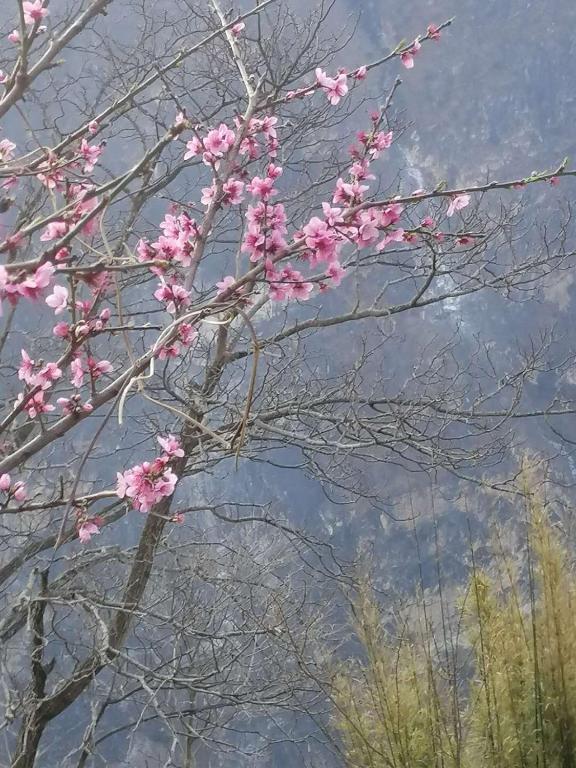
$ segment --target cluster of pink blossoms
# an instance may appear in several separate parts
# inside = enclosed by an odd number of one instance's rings
[[[26,384],[26,390],[18,395],[14,407],[21,407],[26,410],[30,418],[34,418],[40,414],[54,411],[56,407],[46,400],[46,393],[62,376],[62,371],[55,362],[37,364],[28,354],[25,350],[21,350],[22,361],[18,371],[18,377]],[[83,385],[85,372],[89,374],[91,382],[95,382],[103,374],[112,372],[113,368],[109,361],[97,361],[88,354],[85,363],[79,353],[72,361],[70,366],[71,374],[71,383],[77,390]],[[90,401],[82,403],[80,395],[77,393],[70,397],[61,397],[56,400],[64,414],[81,413],[89,413],[94,409]]]
[[[262,149],[258,137],[260,134],[263,138],[264,144],[264,150],[268,156],[272,159],[276,157],[279,144],[277,133],[278,118],[274,116],[268,115],[262,118],[251,118],[246,127],[240,117],[234,118],[237,130],[244,128],[244,137],[240,145],[239,151],[241,155],[245,155],[252,160],[260,158]]]
[[[178,324],[177,333],[177,340],[169,344],[160,346],[155,355],[161,360],[178,357],[183,349],[190,347],[198,337],[198,331],[189,323],[182,322]]]
[[[277,135],[277,127],[278,118],[273,116],[266,116],[262,118],[251,118],[246,125],[241,117],[237,116],[234,119],[236,132],[223,123],[217,128],[209,130],[205,137],[201,138],[198,133],[202,126],[195,126],[197,135],[187,142],[186,147],[185,160],[200,156],[205,164],[217,168],[221,160],[227,155],[234,145],[238,131],[242,131],[243,137],[239,147],[239,154],[252,160],[260,158],[262,149],[258,136],[263,136],[265,151],[271,158],[275,158],[279,145]]]
[[[76,299],[75,306],[82,318],[73,325],[63,321],[57,323],[53,330],[54,335],[73,344],[77,348],[70,363],[71,385],[78,390],[83,386],[86,373],[89,377],[91,389],[100,377],[113,371],[113,365],[107,360],[98,361],[90,354],[84,354],[82,344],[92,335],[105,329],[111,314],[108,308],[103,309],[96,317],[91,316],[97,299],[106,285],[107,276],[103,273],[87,277],[95,297],[92,301]],[[36,363],[25,350],[21,350],[21,362],[18,372],[18,378],[26,384],[26,389],[18,395],[14,407],[24,409],[30,418],[34,418],[41,414],[54,411],[56,407],[45,398],[50,388],[62,378],[62,371],[56,362]],[[60,397],[55,401],[65,415],[89,413],[94,409],[90,401],[83,403],[80,394],[77,392],[69,397]],[[57,315],[67,310],[69,302],[68,289],[63,286],[55,285],[52,292],[45,300]]]
[[[45,394],[62,375],[62,371],[56,363],[38,364],[22,348],[21,353],[22,362],[18,370],[18,378],[26,384],[26,391],[19,394],[14,404],[15,408],[22,407],[26,410],[30,418],[34,418],[40,414],[54,411],[55,407],[45,400]]]
[[[418,37],[416,38],[409,49],[401,54],[401,59],[402,63],[406,69],[412,69],[414,66],[414,59],[415,55],[419,52],[422,47]]]
[[[27,494],[25,486],[23,482],[19,481],[12,483],[11,476],[7,473],[0,475],[0,492],[6,495],[4,500],[7,504],[12,498],[19,502],[23,502],[27,499]]]
[[[322,264],[326,265],[324,274],[332,286],[338,286],[346,273],[340,262],[340,252],[344,246],[351,243],[360,249],[376,245],[382,233],[386,229],[384,240],[378,246],[382,248],[393,239],[402,239],[404,231],[388,229],[400,219],[403,208],[400,204],[391,204],[382,208],[359,208],[369,187],[361,182],[375,178],[369,171],[370,163],[392,145],[393,133],[378,130],[380,114],[373,117],[373,131],[358,133],[361,147],[352,147],[351,152],[353,160],[348,179],[338,178],[331,202],[322,203],[323,217],[315,216],[294,236],[296,240],[304,239],[305,249],[302,255],[312,268]],[[324,280],[319,287],[323,291],[329,286]]]
[[[82,139],[77,151],[77,157],[71,160],[64,161],[51,151],[47,153],[46,159],[39,165],[36,177],[44,186],[51,190],[62,190],[66,181],[65,171],[81,172],[85,175],[91,175],[104,149],[105,141],[98,145],[90,145],[86,139]],[[72,195],[78,194],[78,188],[86,187],[86,184],[77,186],[70,191]]]
[[[70,367],[72,376],[71,383],[76,389],[80,389],[84,383],[84,378],[87,373],[92,382],[98,380],[101,376],[113,372],[113,365],[107,360],[98,361],[89,355],[84,359],[81,355],[77,355],[72,361]]]
[[[91,146],[83,139],[79,149],[79,159],[63,164],[53,153],[49,152],[45,161],[40,164],[37,175],[38,180],[51,191],[61,191],[69,209],[62,218],[49,222],[40,235],[40,242],[49,243],[67,236],[68,232],[95,209],[99,202],[97,197],[93,195],[94,185],[88,182],[68,183],[63,171],[69,169],[76,172],[81,171],[85,174],[91,174],[104,146]],[[33,269],[17,271],[9,270],[0,264],[0,315],[2,311],[2,300],[7,299],[13,306],[21,296],[34,301],[39,299],[44,291],[52,283],[55,272],[54,262],[59,263],[66,262],[71,255],[69,247],[62,247],[46,253],[51,257]],[[24,234],[19,231],[8,237],[2,246],[2,250],[14,252],[24,244]],[[0,163],[9,162],[12,158],[15,145],[5,138],[0,143]],[[65,307],[63,289],[59,288],[47,304],[62,312]],[[80,229],[81,233],[89,236],[95,233],[98,226],[97,216],[91,216]],[[17,178],[7,180],[3,186],[17,184]]]
[[[179,440],[171,434],[164,438],[159,436],[158,441],[163,449],[163,454],[151,462],[144,462],[131,468],[123,473],[118,472],[116,492],[119,498],[130,498],[133,508],[143,512],[148,512],[163,498],[171,496],[174,492],[178,478],[169,466],[171,460],[185,456]]]
[[[410,69],[414,68],[414,58],[421,49],[420,39],[417,37],[409,48],[401,54],[401,61],[405,68]],[[433,24],[429,24],[427,28],[427,34],[428,38],[437,41],[440,39],[441,35],[440,31],[437,26]]]
[[[234,131],[229,128],[225,123],[221,123],[218,128],[211,129],[202,140],[197,135],[191,140],[187,142],[186,146],[187,150],[184,156],[185,161],[201,154],[203,162],[207,165],[218,167],[220,160],[227,154],[234,144],[236,137]]]
[[[185,267],[190,266],[197,239],[201,233],[195,221],[185,211],[176,216],[177,209],[173,207],[160,224],[162,234],[154,243],[142,238],[137,244],[137,255],[140,262],[150,262],[150,271],[159,277],[160,281],[153,295],[159,301],[165,304],[167,313],[178,316],[190,303],[190,292],[183,287],[180,274],[166,275],[170,267]],[[190,323],[180,322],[177,329],[177,338],[169,344],[162,345],[156,352],[156,356],[160,359],[176,358],[182,350],[192,345],[198,335],[196,330]]]
[[[361,204],[369,187],[362,182],[375,177],[369,173],[369,164],[392,145],[392,132],[377,131],[378,115],[372,131],[359,133],[360,148],[354,148],[349,180],[338,179],[331,204],[323,203],[324,218],[315,216],[299,231],[294,234],[296,249],[312,268],[324,262],[326,281],[320,282],[320,290],[339,285],[346,271],[339,262],[339,253],[343,245],[352,243],[361,248],[376,244],[382,231],[398,221],[403,209],[399,204],[392,204],[382,209],[349,210]],[[241,249],[252,262],[264,261],[264,272],[269,288],[269,295],[274,300],[307,299],[315,286],[289,263],[280,267],[275,266],[289,247],[286,240],[286,213],[283,204],[273,204],[269,201],[277,193],[275,183],[282,173],[282,168],[270,162],[264,177],[256,176],[246,185],[246,191],[259,200],[255,205],[249,205],[246,215],[246,227]],[[334,97],[345,95],[345,74],[335,79],[326,79],[321,71],[316,74],[325,89],[334,88]],[[394,239],[401,241],[404,231],[387,232],[382,246]],[[220,294],[235,282],[230,275],[218,284]],[[300,240],[306,248],[301,250]]]
[[[44,365],[38,365],[28,354],[23,348],[21,354],[22,361],[18,371],[18,378],[26,383],[29,387],[39,387],[42,389],[47,389],[51,387],[53,383],[61,377],[62,372],[56,363],[50,362]]]
[[[270,204],[270,199],[278,192],[273,186],[282,173],[282,167],[269,163],[265,177],[255,176],[246,187],[247,191],[259,201],[254,205],[249,205],[246,215],[247,227],[241,250],[248,253],[251,261],[256,262],[264,259],[265,277],[268,283],[270,298],[277,301],[292,299],[307,300],[313,288],[313,284],[305,280],[302,274],[289,263],[277,270],[275,266],[275,257],[279,257],[287,246],[284,236],[287,232],[285,208],[282,204]],[[230,275],[222,281],[230,283]]]
[[[56,156],[49,152],[48,159],[39,166],[38,180],[50,189],[57,191],[62,190],[67,204],[71,206],[65,217],[49,222],[40,236],[40,241],[47,243],[63,237],[98,205],[98,199],[91,194],[95,186],[86,182],[67,184],[63,169]],[[0,264],[0,313],[1,301],[5,298],[12,304],[17,303],[19,296],[38,301],[45,289],[49,287],[55,274],[55,268],[52,261],[46,261],[29,272],[10,272]],[[102,147],[91,147],[83,140],[80,151],[84,163],[83,167],[84,173],[91,173]],[[62,311],[65,307],[63,290],[59,287],[47,303],[58,311]],[[4,250],[15,250],[23,244],[24,240],[22,233],[16,231],[4,244]],[[93,216],[81,227],[81,232],[86,235],[93,235],[98,225],[97,217]],[[61,263],[70,259],[70,248],[62,247],[53,254],[54,262]],[[0,150],[3,149],[2,162],[10,159],[13,145],[3,147],[0,141]],[[76,163],[69,163],[70,167]]]
[[[95,334],[102,332],[106,327],[109,321],[111,313],[109,308],[105,308],[96,316],[91,316],[95,302],[77,300],[75,304],[76,308],[81,314],[81,318],[74,325],[61,320],[53,327],[53,334],[60,339],[66,339],[76,344]],[[55,314],[58,314],[65,309],[68,303],[67,289],[60,286],[55,286],[51,295],[47,297],[46,303],[55,309]],[[100,273],[97,288],[93,289],[98,296],[107,280],[107,275]]]
[[[196,240],[200,233],[198,224],[184,211],[178,217],[169,212],[159,226],[162,232],[157,241],[151,243],[145,239],[139,240],[136,251],[139,261],[144,262],[152,261],[166,263],[155,263],[150,268],[154,274],[162,275],[170,264],[175,263],[185,267],[190,266]]]

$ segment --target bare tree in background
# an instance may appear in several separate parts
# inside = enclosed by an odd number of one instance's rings
[[[418,473],[445,470],[467,479],[507,459],[519,419],[554,418],[573,412],[573,404],[556,398],[536,406],[526,401],[526,383],[543,371],[562,371],[570,362],[555,355],[554,336],[543,331],[514,354],[480,335],[464,344],[458,322],[436,331],[433,314],[486,294],[514,301],[536,301],[545,287],[573,267],[569,214],[553,234],[523,225],[520,189],[573,175],[564,165],[523,178],[450,189],[438,181],[430,189],[412,190],[380,162],[405,137],[394,109],[398,64],[409,71],[451,24],[447,20],[376,60],[338,70],[351,37],[330,33],[330,3],[323,3],[303,20],[280,2],[265,0],[243,14],[209,3],[94,0],[69,4],[14,1],[2,48],[0,293],[3,309],[0,483],[3,685],[2,760],[13,767],[119,765],[149,757],[151,765],[191,767],[200,751],[215,745],[238,761],[283,740],[298,742],[297,717],[322,715],[321,691],[306,666],[318,667],[314,639],[331,631],[330,583],[347,577],[330,547],[288,525],[290,502],[265,506],[261,492],[283,466],[296,467],[322,482],[328,496],[379,503],[374,471],[385,461]],[[255,481],[239,499],[227,479],[251,461]],[[281,717],[293,712],[293,731],[283,733]],[[371,81],[389,71],[382,93]]]

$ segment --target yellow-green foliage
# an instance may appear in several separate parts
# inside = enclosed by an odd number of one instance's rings
[[[334,724],[342,743],[349,768],[576,768],[576,575],[563,544],[547,518],[541,504],[531,501],[529,533],[523,562],[518,568],[500,551],[488,573],[477,569],[473,556],[470,585],[458,608],[455,622],[448,636],[444,617],[441,632],[433,629],[425,609],[385,630],[376,602],[365,592],[355,605],[355,630],[364,652],[363,660],[343,666],[335,677],[333,691],[335,707]]]

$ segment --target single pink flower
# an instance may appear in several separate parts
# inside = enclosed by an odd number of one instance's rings
[[[450,217],[457,211],[461,210],[468,206],[470,202],[470,194],[461,194],[453,197],[450,201],[447,211],[447,216]]]
[[[85,543],[89,542],[92,536],[100,533],[100,529],[99,525],[96,521],[96,519],[89,519],[79,525],[78,532],[78,538],[80,539],[81,543]]]
[[[190,159],[202,153],[203,149],[202,141],[196,137],[194,137],[186,143],[187,152],[184,155],[184,160]]]
[[[72,375],[71,382],[74,387],[78,389],[82,386],[84,379],[84,370],[82,361],[80,357],[76,357],[72,361],[70,366]]]
[[[62,247],[55,253],[54,257],[56,261],[60,263],[66,261],[70,258],[71,254],[70,249],[66,247]]]
[[[158,348],[156,352],[156,357],[161,360],[166,360],[172,358],[178,357],[180,350],[178,344],[173,344],[171,345],[164,345]]]
[[[346,271],[341,265],[338,261],[333,261],[328,267],[325,272],[326,277],[330,278],[332,281],[332,285],[336,287],[339,286],[343,278],[346,274]]]
[[[82,139],[80,149],[80,154],[84,160],[83,173],[88,174],[92,173],[99,158],[103,151],[103,147],[98,145],[89,145],[86,139]]]
[[[342,178],[338,178],[336,185],[336,189],[334,193],[332,202],[335,204],[341,203],[347,205],[352,205],[361,202],[363,199],[364,193],[369,189],[369,185],[362,185],[355,181],[351,183],[344,182]]]
[[[273,180],[275,180],[281,176],[283,172],[283,168],[273,163],[269,163],[266,173],[267,177]]]
[[[378,250],[381,251],[391,242],[404,242],[405,231],[401,228],[397,228],[399,229],[389,231],[384,238],[378,245]]]
[[[380,226],[385,227],[392,225],[398,222],[404,209],[402,205],[397,202],[386,207],[379,215],[379,220]]]
[[[391,131],[386,133],[381,131],[374,136],[368,147],[369,152],[372,157],[375,158],[379,157],[380,153],[392,145],[393,137],[393,132]]]
[[[44,242],[48,242],[52,240],[59,239],[67,233],[68,229],[68,224],[63,221],[53,221],[48,224],[40,237],[40,241]]]
[[[232,178],[223,184],[223,194],[222,201],[224,204],[237,205],[241,203],[243,199],[243,195],[244,183],[237,179]]]
[[[33,25],[48,15],[48,9],[43,6],[43,0],[32,0],[34,1],[24,0],[23,4],[24,18],[26,25]]]
[[[216,192],[216,187],[215,182],[209,187],[202,188],[201,204],[205,206],[209,206],[212,202],[215,196]]]
[[[238,22],[231,28],[231,32],[234,37],[238,38],[240,34],[245,28],[245,23],[243,22]]]
[[[60,314],[67,308],[68,302],[68,289],[63,286],[55,285],[51,294],[45,300],[48,306],[54,309],[55,315]]]
[[[332,227],[337,223],[341,221],[342,210],[339,208],[335,208],[331,207],[329,203],[323,201],[322,205],[324,216],[327,223]]]
[[[13,30],[12,32],[8,34],[8,40],[13,43],[17,44],[21,42],[21,38],[20,33],[18,30]]]
[[[16,144],[8,139],[2,139],[0,142],[0,161],[7,162],[13,159],[15,148],[16,150]]]
[[[49,362],[43,366],[36,377],[35,384],[41,386],[42,389],[47,389],[51,387],[54,382],[61,378],[62,374],[62,370],[53,362]]]
[[[8,491],[10,487],[11,483],[11,480],[10,475],[5,473],[5,474],[0,475],[0,491]]]
[[[218,290],[216,295],[219,296],[224,293],[236,282],[236,278],[230,275],[223,277],[223,280],[216,283]]]
[[[88,371],[93,380],[99,379],[102,375],[113,372],[114,369],[112,364],[107,360],[96,361],[93,357],[89,356],[87,359],[87,365]]]
[[[185,346],[190,346],[193,342],[198,336],[198,331],[191,324],[185,323],[181,323],[178,327],[178,336],[181,343]]]
[[[180,457],[184,457],[184,451],[178,438],[171,434],[164,438],[165,437],[157,436],[157,441],[163,449],[165,453],[169,458]]]
[[[35,383],[35,362],[24,349],[21,349],[21,355],[22,361],[18,371],[18,378],[33,387]]]
[[[53,333],[56,337],[64,339],[68,337],[70,333],[70,324],[61,321],[55,325],[53,329]]]
[[[246,190],[256,197],[260,197],[264,201],[268,201],[271,196],[277,194],[277,190],[273,189],[274,179],[267,176],[266,178],[262,178],[255,176],[246,186]]]
[[[434,24],[429,24],[427,28],[427,33],[429,37],[429,38],[436,41],[440,39],[441,35],[440,31],[436,25]]]
[[[32,396],[24,396],[21,392],[18,396],[14,408],[18,407],[25,401],[24,409],[26,410],[30,418],[35,418],[37,415],[55,410],[54,406],[44,401],[44,390],[40,390]]]

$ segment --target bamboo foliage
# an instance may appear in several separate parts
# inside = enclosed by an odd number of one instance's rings
[[[446,644],[446,625],[438,632],[437,622],[429,619],[431,605],[420,598],[418,611],[386,625],[374,598],[364,588],[353,606],[355,631],[363,652],[361,659],[342,664],[335,675],[333,689],[334,711],[333,724],[342,744],[347,768],[572,768],[576,767],[576,574],[564,541],[550,521],[544,502],[529,494],[526,540],[522,557],[514,560],[498,545],[489,568],[481,569],[471,548],[469,585],[461,600],[453,606],[450,633],[459,626],[458,645]],[[451,607],[443,605],[442,623]]]

